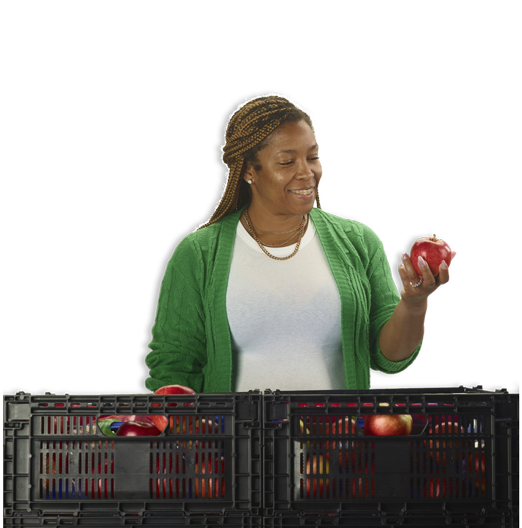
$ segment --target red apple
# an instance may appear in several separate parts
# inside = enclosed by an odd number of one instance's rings
[[[389,415],[366,415],[364,423],[364,434],[370,436],[395,436],[408,435],[411,433],[413,421],[411,415],[405,414],[391,414]]]
[[[351,492],[353,497],[360,498],[364,497],[365,498],[369,497],[370,489],[369,491],[370,484],[369,479],[365,479],[360,478],[358,482],[358,486],[356,488],[355,479],[352,480],[352,487]],[[373,478],[371,481],[371,498],[375,497],[375,482]]]
[[[176,425],[176,434],[189,434],[211,433],[211,432],[215,434],[219,432],[219,424],[211,420],[210,421],[203,418],[199,419],[199,418],[192,417],[192,421],[189,416],[185,417],[182,421],[182,425],[180,427],[179,420],[179,415],[178,418],[178,422]],[[213,426],[213,431],[210,430],[211,426]],[[187,423],[189,429],[187,433]]]
[[[430,478],[430,498],[435,498],[446,497],[446,479],[444,478],[440,478],[436,477],[438,478]],[[441,494],[440,487],[440,483],[441,479],[443,481],[443,485],[442,496]],[[435,491],[434,488],[434,482],[436,485]]]
[[[445,261],[448,266],[450,265],[452,256],[450,247],[444,240],[436,238],[434,234],[432,238],[425,237],[417,239],[413,245],[410,252],[410,258],[413,266],[420,277],[423,276],[418,263],[418,257],[421,256],[429,265],[431,271],[434,276],[439,275],[439,267],[443,260]]]
[[[179,385],[170,385],[159,388],[154,394],[162,395],[169,394],[195,394],[194,390],[188,387]],[[162,415],[149,415],[153,422],[160,431],[164,430],[168,422],[167,416]],[[192,407],[193,403],[188,402],[183,405]],[[152,403],[151,406],[160,406],[160,403]],[[179,417],[178,420],[179,423]]]
[[[210,419],[191,417],[193,416],[176,416],[176,428],[174,431],[174,416],[170,416],[169,429],[170,434],[184,435],[201,434],[215,434],[220,433],[219,424]],[[193,448],[198,450],[199,441],[190,439],[188,441],[189,450]],[[183,446],[185,446],[185,439],[180,438],[183,440]]]
[[[434,435],[435,437],[440,434],[456,434],[459,430],[458,422],[449,422],[447,425],[445,421],[440,424],[436,424],[434,428],[430,427],[428,431],[430,435]],[[441,449],[443,453],[443,466],[446,467],[446,438],[441,441],[437,438],[434,443],[434,441],[429,439],[429,446],[432,450],[435,443],[435,450]],[[436,450],[436,461],[438,465],[440,462],[440,452]],[[448,448],[453,449],[453,441],[448,439]],[[459,440],[455,440],[455,447],[459,449],[460,445]],[[464,434],[465,430],[463,426],[460,426],[460,434]],[[430,450],[430,456],[433,456],[433,452]],[[426,446],[426,441],[424,441],[424,446]]]
[[[207,464],[201,464],[201,474],[199,463],[196,461],[195,468],[196,477],[195,480],[195,496],[205,498],[215,498],[215,493],[219,493],[219,486],[218,479],[221,478],[222,490],[223,496],[225,489],[225,480],[223,476],[225,471],[224,462],[224,457],[221,455],[220,460],[207,458]],[[222,467],[218,468],[218,463]]]
[[[357,421],[354,419],[346,416],[344,417],[340,417],[337,422],[332,424],[332,429],[331,434],[336,434],[343,435],[348,434],[355,435],[358,430]],[[326,430],[326,434],[329,434],[329,428],[327,423]]]
[[[303,435],[335,435],[356,435],[359,429],[356,420],[348,416],[339,417],[337,421],[332,417],[332,423],[313,422],[307,421],[307,426],[305,427],[303,420],[300,420],[300,434]],[[307,448],[319,446],[322,447],[324,440],[326,449],[330,449],[330,441],[327,439],[317,439],[313,438],[307,442]],[[341,439],[339,439],[339,446],[341,446]],[[334,445],[332,441],[332,447]]]
[[[101,415],[98,419],[98,425],[103,434],[107,436],[112,436],[116,435],[121,426],[115,431],[113,430],[109,431],[106,427],[110,427],[110,422],[124,422],[122,423],[132,422],[141,423],[150,425],[154,425],[153,421],[151,416],[147,415]],[[109,424],[104,424],[105,421],[109,422]]]
[[[470,474],[474,471],[476,473],[480,473],[485,474],[486,470],[485,465],[485,454],[483,451],[481,454],[481,460],[480,469],[479,466],[479,452],[475,452],[474,455],[470,454],[468,459],[469,465],[468,465]],[[473,457],[475,460],[475,466],[473,470],[473,467]]]
[[[479,480],[481,483],[481,487],[482,493],[484,496],[486,489],[486,480],[485,476],[486,470],[485,453],[481,451],[481,462],[479,468],[479,451],[469,455],[468,464],[468,469],[470,473],[473,473],[473,469],[476,477],[473,479],[475,483],[475,487],[478,488],[479,486]],[[475,467],[473,468],[473,459],[475,459]],[[481,479],[478,474],[483,474]]]
[[[318,455],[314,454],[309,455],[306,465],[307,485],[307,498],[310,498],[311,488],[310,482],[313,480],[313,497],[323,497],[323,487],[325,482],[328,482],[329,476],[329,454],[327,451],[324,457],[322,453]],[[317,485],[319,482],[319,495],[317,495]]]
[[[119,428],[116,436],[157,436],[161,434],[161,432],[156,426],[149,422],[137,422],[127,421],[122,424]]]

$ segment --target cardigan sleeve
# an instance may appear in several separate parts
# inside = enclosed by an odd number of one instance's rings
[[[201,263],[195,243],[187,237],[178,246],[169,262],[162,282],[155,321],[152,331],[152,340],[149,345],[151,351],[146,357],[146,364],[150,370],[150,377],[146,379],[145,386],[152,392],[165,385],[179,384],[190,387],[196,392],[200,392],[203,386],[203,368],[206,362],[206,342],[202,292],[203,288],[200,278],[202,274],[198,267]]]
[[[383,326],[391,317],[400,298],[391,274],[391,270],[382,243],[375,234],[371,232],[373,252],[370,258],[367,274],[371,287],[370,332],[370,365],[372,369],[382,371],[389,374],[397,373],[408,367],[416,358],[420,350],[422,341],[411,356],[403,360],[394,362],[389,360],[382,354],[379,344],[379,337]]]

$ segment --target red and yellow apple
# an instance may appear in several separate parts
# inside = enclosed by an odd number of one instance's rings
[[[163,395],[174,395],[195,394],[194,390],[188,387],[179,385],[169,385],[160,388],[156,390],[154,394]],[[156,426],[160,431],[163,431],[167,425],[168,421],[167,417],[163,415],[150,415],[150,417]],[[188,402],[183,405],[192,407],[193,403]],[[151,406],[160,406],[160,403],[152,403]]]
[[[411,435],[413,419],[411,415],[407,414],[393,414],[383,415],[374,414],[370,415],[366,415],[364,422],[364,433],[368,436],[402,436]]]
[[[413,245],[410,252],[410,258],[413,266],[418,275],[422,278],[422,273],[418,261],[418,257],[420,256],[426,261],[434,277],[439,274],[439,267],[443,260],[444,260],[449,267],[452,257],[451,249],[444,240],[436,238],[436,234],[432,237],[425,237],[417,239]]]
[[[457,422],[441,423],[429,428],[428,433],[435,436],[442,434],[457,434],[459,430],[459,426]],[[446,466],[446,444],[451,449],[453,448],[453,441],[448,439],[447,444],[445,439],[441,440],[437,439],[433,440],[429,439],[429,448],[433,449],[435,445],[436,453],[436,461],[438,465],[440,462],[440,454],[439,449],[442,449],[443,453],[443,465]],[[455,439],[455,447],[459,448],[460,444],[459,440]],[[465,431],[463,426],[460,426],[460,432],[462,435]],[[430,450],[430,456],[433,456],[433,452]],[[426,446],[426,441],[424,441],[424,446]]]
[[[329,464],[329,452],[317,454],[310,454],[307,456],[306,469],[307,480],[306,489],[307,498],[310,498],[312,488],[313,490],[313,497],[317,497],[318,485],[319,483],[319,497],[323,497],[324,485],[328,480],[330,471]],[[313,481],[313,485],[311,487],[311,481]]]

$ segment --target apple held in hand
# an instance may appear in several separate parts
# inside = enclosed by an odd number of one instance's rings
[[[401,436],[410,435],[412,428],[412,416],[407,414],[392,414],[388,415],[366,415],[364,423],[364,434],[370,436]]]
[[[195,391],[191,388],[179,385],[168,385],[160,388],[154,392],[154,394],[163,395],[176,395],[191,394],[195,394]],[[161,415],[150,415],[150,417],[156,426],[160,431],[164,430],[168,422],[167,416]],[[193,403],[188,402],[183,405],[188,406],[193,406]],[[151,406],[160,406],[160,403],[152,403]],[[169,406],[173,405],[172,403],[168,403]]]
[[[413,245],[410,252],[410,256],[413,267],[419,276],[422,277],[422,273],[418,261],[418,257],[420,256],[427,262],[434,277],[436,277],[439,273],[439,267],[443,260],[450,266],[452,255],[449,245],[444,240],[436,238],[436,235],[430,238],[426,237],[417,239]]]

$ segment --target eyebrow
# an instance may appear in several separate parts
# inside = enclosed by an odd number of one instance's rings
[[[287,150],[282,150],[278,151],[275,155],[277,155],[283,153],[293,153],[298,152],[294,149],[285,149]],[[309,151],[314,149],[318,147],[317,143],[316,145],[315,143],[314,145],[310,147]]]

